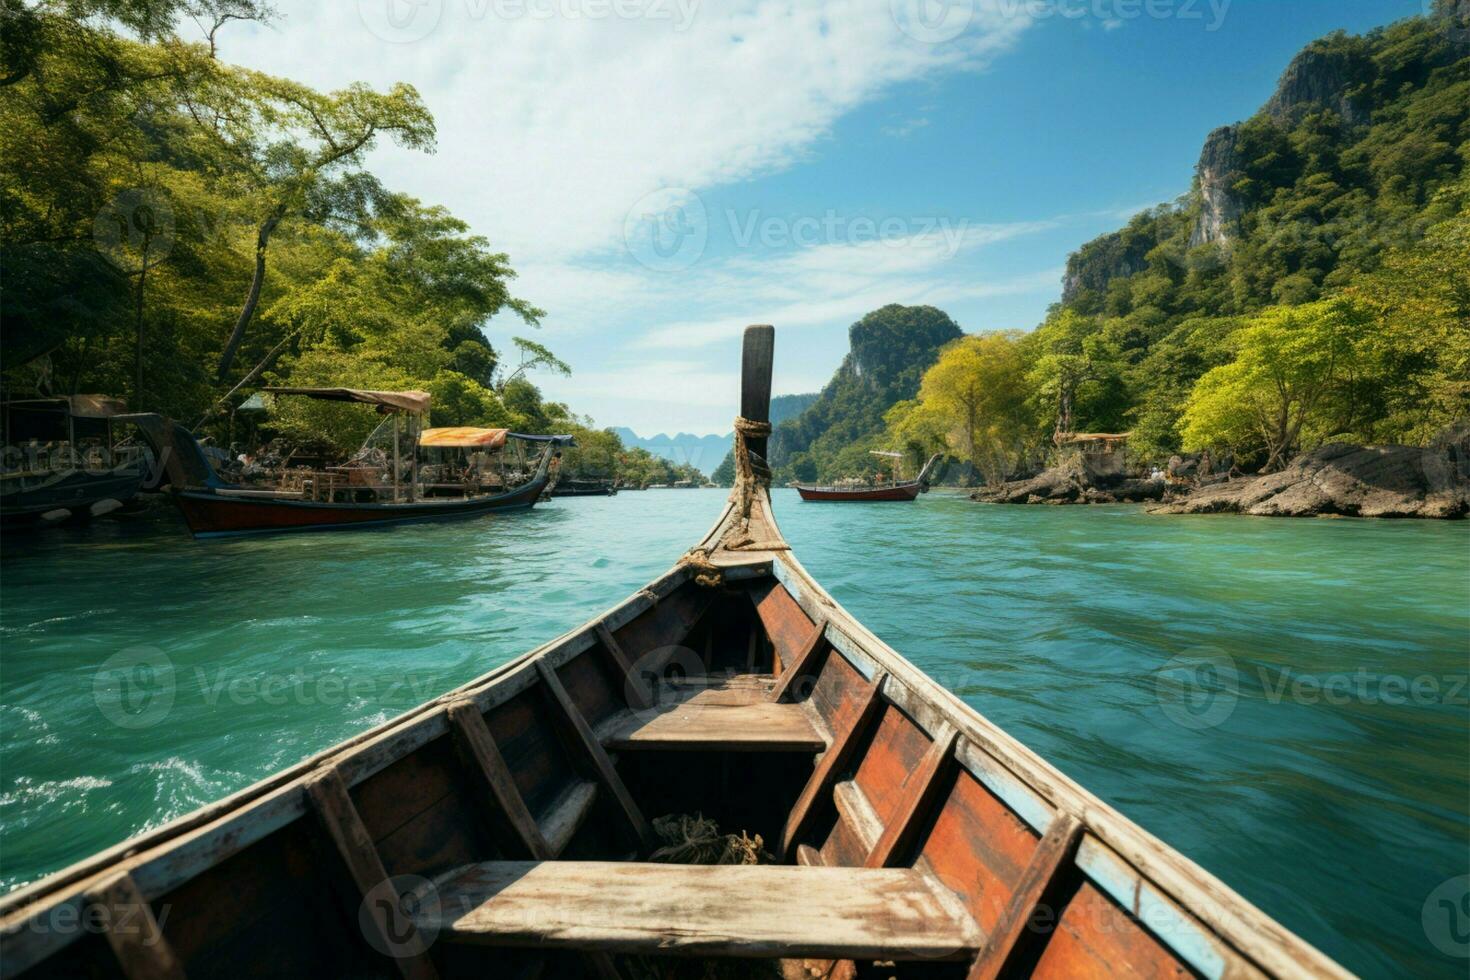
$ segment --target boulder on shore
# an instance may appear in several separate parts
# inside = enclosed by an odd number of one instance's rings
[[[971,494],[971,499],[981,502],[1005,504],[1105,504],[1162,500],[1165,489],[1164,481],[1121,478],[1101,484],[1090,482],[1079,464],[1074,461],[1068,461],[1030,478],[984,487]]]
[[[1368,447],[1337,443],[1326,445],[1300,456],[1280,472],[1210,485],[1148,509],[1154,514],[1236,513],[1257,516],[1333,516],[1428,518],[1464,518],[1470,511],[1470,458],[1453,446],[1429,449],[1395,445]]]

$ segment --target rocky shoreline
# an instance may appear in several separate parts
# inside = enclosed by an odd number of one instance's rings
[[[1134,503],[1163,500],[1167,487],[1165,481],[1124,478],[1104,483],[1089,480],[1081,467],[1072,463],[1064,463],[1030,478],[981,488],[970,495],[972,499],[980,502],[1003,504],[1051,504],[1056,505]]]
[[[1470,486],[1465,457],[1456,452],[1403,446],[1368,447],[1345,444],[1328,444],[1301,456],[1280,472],[1208,485],[1149,509],[1151,513],[1174,514],[1234,513],[1247,515],[1296,517],[1329,516],[1448,519],[1463,518],[1470,514]]]
[[[1470,516],[1470,455],[1463,441],[1431,449],[1403,446],[1365,446],[1329,444],[1302,455],[1278,473],[1222,479],[1181,489],[1163,481],[1125,478],[1101,484],[1089,483],[1078,466],[1063,463],[1034,477],[979,489],[970,498],[984,503],[1073,505],[1078,504],[1146,503],[1150,514],[1199,514],[1230,513],[1257,516],[1314,517],[1343,516],[1357,517],[1455,519]]]

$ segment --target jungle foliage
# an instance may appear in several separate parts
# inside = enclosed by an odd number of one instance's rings
[[[1298,451],[1332,440],[1423,445],[1470,418],[1470,41],[1470,27],[1449,3],[1434,14],[1404,21],[1358,38],[1337,33],[1310,46],[1294,65],[1295,73],[1323,70],[1341,87],[1334,104],[1292,103],[1286,86],[1260,114],[1234,128],[1224,189],[1235,213],[1222,239],[1192,246],[1203,204],[1200,186],[1177,203],[1143,212],[1120,231],[1083,246],[1068,265],[1068,296],[1032,333],[987,332],[946,347],[925,375],[917,398],[891,407],[883,440],[908,447],[916,459],[943,447],[992,480],[1041,463],[1056,432],[1133,432],[1130,448],[1139,459],[1163,460],[1173,453],[1211,448],[1254,466],[1277,468]]]
[[[527,432],[571,431],[588,445],[570,460],[595,469],[626,457],[631,478],[658,480],[673,473],[619,446],[602,454],[605,437],[564,405],[544,400],[532,372],[571,370],[540,343],[515,337],[510,358],[490,345],[483,329],[496,314],[511,314],[534,328],[543,312],[513,293],[510,260],[451,213],[387,188],[365,165],[367,152],[386,141],[420,152],[434,152],[435,120],[413,87],[400,83],[380,92],[361,84],[330,93],[223,62],[215,55],[222,33],[274,17],[266,0],[0,0],[0,265],[5,270],[0,345],[7,394],[101,392],[126,397],[134,410],[163,412],[224,441],[228,412],[264,383],[425,390],[433,395],[432,424],[503,426]],[[352,449],[377,421],[370,412],[338,404],[280,398],[272,408],[265,434]]]

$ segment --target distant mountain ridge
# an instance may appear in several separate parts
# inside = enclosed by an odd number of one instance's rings
[[[676,463],[689,462],[708,476],[712,474],[730,452],[733,434],[700,436],[682,432],[672,436],[663,433],[643,438],[627,427],[614,427],[614,431],[627,448],[641,447],[653,454]],[[818,393],[775,395],[770,402],[770,418],[773,426],[797,416],[819,398]]]
[[[612,431],[618,435],[626,448],[643,448],[652,454],[677,464],[686,463],[695,467],[707,476],[716,468],[729,449],[733,434],[718,435],[712,434],[703,436],[682,432],[672,435],[661,433],[648,437],[643,437],[626,427],[614,427]]]

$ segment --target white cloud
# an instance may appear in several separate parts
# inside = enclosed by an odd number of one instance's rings
[[[1010,46],[1029,23],[1024,15],[987,0],[978,4],[966,33],[943,45],[917,42],[896,27],[888,3],[868,0],[699,2],[683,30],[675,0],[617,0],[649,14],[640,17],[590,16],[590,10],[611,10],[615,0],[527,0],[532,11],[584,11],[584,16],[504,16],[513,0],[364,0],[291,6],[275,32],[246,27],[225,37],[226,58],[330,88],[361,79],[382,86],[401,79],[416,84],[439,124],[439,152],[431,157],[384,149],[374,163],[392,185],[449,206],[520,263],[554,261],[618,246],[625,214],[643,195],[665,185],[704,190],[782,168],[802,158],[838,118],[894,85],[942,70],[981,65]],[[380,10],[390,3],[403,19],[439,15],[435,28],[419,41],[389,44],[371,33],[363,19],[387,23]]]
[[[549,311],[544,339],[576,369],[572,379],[537,378],[548,394],[611,423],[699,429],[727,416],[735,383],[718,341],[733,338],[749,322],[776,322],[784,329],[844,325],[883,302],[927,302],[1038,289],[1027,280],[991,281],[953,260],[976,249],[1037,232],[1047,223],[951,225],[864,241],[845,238],[808,248],[750,249],[707,258],[683,275],[658,274],[633,262],[623,244],[624,219],[638,200],[663,187],[708,192],[793,166],[820,150],[839,118],[909,82],[982,67],[1011,48],[1030,23],[1023,6],[1004,0],[974,0],[966,31],[925,40],[895,23],[889,0],[277,0],[285,16],[276,28],[232,27],[222,37],[223,58],[330,90],[362,80],[380,89],[403,80],[417,87],[438,124],[438,151],[431,156],[386,145],[375,151],[369,165],[389,186],[448,207],[509,256],[519,274],[512,291]],[[812,390],[824,383],[832,365],[796,364],[789,376],[777,364],[777,391]],[[498,345],[524,327],[502,315],[487,330]],[[646,355],[660,346],[689,356],[650,363]],[[917,128],[925,110],[902,116]]]

